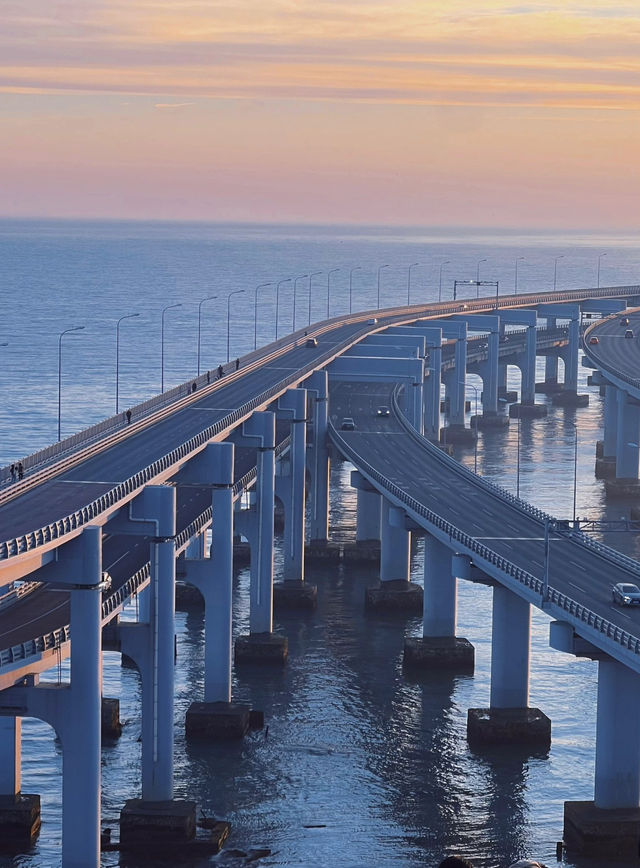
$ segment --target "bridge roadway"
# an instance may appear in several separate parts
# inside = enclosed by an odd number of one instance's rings
[[[59,472],[55,460],[34,485],[30,477],[3,492],[0,501],[0,525],[4,542],[0,542],[0,568],[3,560],[9,569],[0,572],[3,582],[30,572],[43,552],[70,538],[80,527],[61,526],[64,519],[153,465],[153,461],[170,458],[189,439],[210,431],[214,423],[230,422],[224,431],[207,439],[224,440],[240,422],[237,411],[247,409],[247,417],[253,409],[268,406],[268,390],[279,392],[302,381],[312,370],[322,366],[366,331],[395,322],[411,322],[418,318],[446,315],[463,309],[462,305],[445,303],[386,311],[377,325],[368,322],[370,313],[345,321],[322,323],[309,333],[319,335],[318,347],[308,348],[294,336],[280,342],[274,358],[274,344],[247,358],[239,372],[202,389],[185,404],[123,429],[114,444],[102,449],[99,443],[91,448],[91,454],[75,462],[66,455],[63,472]],[[16,644],[67,623],[65,595],[52,590],[30,595],[0,616],[0,648]],[[104,567],[112,573],[116,588],[135,572],[148,549],[146,545],[131,546],[130,538],[126,543],[129,553],[107,535],[105,540]],[[505,306],[525,306],[552,300],[564,301],[608,294],[623,296],[638,294],[637,286],[612,290],[588,290],[500,299]],[[180,524],[184,529],[201,511],[209,492],[201,491],[200,495],[190,494],[190,506],[180,497]],[[138,481],[137,491],[145,484],[168,481],[185,459],[185,452],[168,462],[162,472]],[[137,492],[133,488],[129,495],[83,518],[84,523],[106,523],[112,514]],[[470,312],[493,311],[493,299],[470,300],[463,308]],[[10,568],[23,558],[29,563],[22,573]]]
[[[376,383],[343,383],[331,389],[332,440],[340,452],[368,477],[367,465],[419,504],[510,563],[542,582],[545,570],[544,519],[528,506],[501,489],[477,477],[426,439],[411,433],[401,421],[392,401],[394,386]],[[640,582],[640,564],[625,558],[605,547],[592,548],[585,534],[573,532],[549,533],[550,553],[548,567],[548,584],[550,589],[564,595],[632,636],[640,637],[640,609],[621,608],[612,604],[611,587],[618,582]],[[541,595],[531,594],[529,588],[510,584],[506,583],[541,608]],[[351,416],[357,425],[354,431],[341,431],[338,424],[343,416]],[[376,417],[376,409],[383,403],[393,408],[390,417]],[[418,516],[418,523],[428,531],[431,524]],[[383,492],[386,486],[377,484],[376,488]],[[640,658],[634,667],[640,669]]]
[[[636,383],[636,390],[640,395],[640,311],[625,311],[624,313],[607,318],[593,325],[585,334],[585,351],[598,365],[604,371],[609,371],[613,374],[620,376],[623,381]],[[634,337],[630,339],[623,337],[628,327],[633,331]],[[621,326],[621,320],[624,315],[629,318],[629,326]],[[588,343],[591,336],[596,336],[599,342],[596,346]]]

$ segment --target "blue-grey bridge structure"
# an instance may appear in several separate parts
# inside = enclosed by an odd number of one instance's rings
[[[245,536],[250,546],[250,635],[243,644],[266,656],[284,644],[273,632],[275,498],[285,506],[283,580],[304,587],[305,550],[319,552],[329,547],[328,491],[331,449],[352,462],[358,495],[357,540],[380,542],[380,587],[409,588],[409,542],[411,531],[425,536],[423,643],[438,665],[451,665],[451,649],[464,644],[456,634],[456,581],[463,578],[493,585],[491,697],[483,719],[512,718],[524,738],[533,717],[528,709],[530,610],[533,604],[550,614],[552,646],[599,660],[594,812],[633,811],[637,838],[640,794],[640,632],[610,606],[609,587],[617,581],[640,581],[640,564],[572,529],[557,528],[553,519],[465,469],[438,447],[438,441],[472,440],[479,427],[504,423],[499,402],[507,364],[517,364],[522,373],[519,412],[535,406],[537,355],[544,355],[547,385],[557,386],[558,358],[564,359],[563,404],[576,403],[581,320],[585,314],[606,317],[640,304],[640,286],[630,286],[499,298],[400,307],[330,319],[245,356],[239,365],[208,372],[133,409],[131,420],[118,415],[23,460],[25,479],[13,482],[7,467],[0,472],[0,807],[9,813],[20,801],[20,727],[23,716],[48,721],[60,738],[63,754],[63,868],[98,866],[100,855],[101,650],[104,642],[128,655],[140,669],[142,689],[142,780],[140,808],[158,806],[169,813],[173,800],[174,613],[176,573],[200,590],[205,602],[205,684],[199,707],[231,705],[233,533]],[[469,429],[465,421],[466,371],[482,376],[482,411]],[[70,681],[64,685],[39,683],[39,674],[70,656]],[[391,404],[392,415],[376,428],[370,406],[363,412],[358,394],[368,387],[371,401]],[[340,431],[334,406],[357,420],[355,431]],[[138,595],[138,621],[120,621],[120,613]],[[451,424],[441,428],[441,385]],[[572,587],[571,572],[588,577],[582,590]],[[210,531],[210,554],[201,544]],[[622,725],[626,734],[623,745],[616,735]]]

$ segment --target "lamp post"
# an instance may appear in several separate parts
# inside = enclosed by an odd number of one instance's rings
[[[575,525],[576,519],[577,488],[577,476],[578,454],[578,430],[577,425],[573,422],[574,434],[574,455],[573,457],[574,461],[573,498],[573,522]]]
[[[233,296],[244,293],[246,291],[243,289],[232,291],[232,292],[228,294],[227,299],[227,363],[230,359],[230,301]]]
[[[520,494],[520,457],[521,435],[521,418],[518,414],[517,421],[517,470],[516,491],[516,495],[519,500]]]
[[[484,262],[488,261],[486,257],[482,259],[478,260],[476,268],[476,275],[477,293],[477,297],[479,297],[480,264]]]
[[[210,296],[203,299],[198,303],[198,321],[197,344],[197,375],[200,376],[200,365],[201,343],[201,314],[202,306],[206,301],[215,299],[219,296],[215,295],[216,296]]]
[[[514,287],[515,293],[517,296],[518,288],[518,261],[524,261],[526,257],[520,256],[515,259],[515,276]]]
[[[352,285],[353,273],[357,270],[362,270],[362,267],[357,266],[350,269],[349,286],[349,314],[353,313],[352,312]]]
[[[169,305],[163,308],[161,316],[161,393],[164,393],[164,342],[165,320],[165,315],[166,311],[173,308],[177,308],[182,306],[181,302],[175,304]]]
[[[119,318],[116,323],[116,372],[115,395],[115,411],[117,415],[119,411],[119,338],[120,324],[123,320],[131,318],[139,317],[140,313],[132,313],[134,314],[125,315]]]
[[[410,304],[411,277],[411,269],[420,265],[421,264],[417,262],[412,264],[408,267],[407,290],[407,306],[411,305]]]
[[[275,328],[275,339],[278,340],[278,330],[279,308],[279,298],[280,288],[284,283],[291,282],[292,278],[290,277],[285,279],[280,280],[277,284],[276,293],[276,304],[275,321],[276,319]]]
[[[332,273],[335,273],[341,270],[341,268],[337,267],[332,269],[327,272],[327,319],[330,315],[330,278]]]
[[[444,265],[449,264],[451,260],[445,260],[440,264],[439,275],[439,287],[438,300],[440,303],[442,296],[442,279],[443,269]]]
[[[600,285],[600,269],[602,256],[603,257],[607,255],[606,251],[602,253],[598,254],[597,265],[597,286],[599,289]]]
[[[308,311],[308,326],[311,322],[311,309],[312,291],[311,293],[312,287],[312,278],[323,273],[322,271],[312,272],[309,276],[309,288]]]
[[[258,349],[257,348],[257,319],[258,297],[258,293],[260,289],[274,285],[270,282],[266,282],[257,286],[254,292],[254,350]]]
[[[61,441],[61,355],[62,337],[66,334],[84,329],[84,326],[75,326],[64,330],[59,335],[58,360],[58,441]]]
[[[381,270],[391,266],[388,264],[384,264],[379,266],[377,270],[377,309],[381,308],[380,307],[380,280]]]
[[[296,301],[297,285],[298,281],[309,277],[308,273],[303,275],[295,278],[294,283],[293,309],[292,320],[292,334],[296,329]]]
[[[564,255],[559,255],[554,258],[554,292],[556,291],[557,281],[557,265],[558,261],[560,258],[564,258]]]

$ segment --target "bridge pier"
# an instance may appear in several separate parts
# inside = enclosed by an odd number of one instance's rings
[[[617,661],[606,656],[598,661],[598,684],[594,801],[565,802],[564,817],[564,841],[568,850],[594,858],[625,859],[637,864],[640,856],[640,675]]]
[[[490,708],[472,708],[468,709],[467,736],[471,745],[521,743],[533,744],[548,748],[550,742],[551,722],[539,709],[528,707],[529,689],[530,627],[530,604],[509,589],[497,584],[493,588],[492,638]]]
[[[278,418],[288,418],[291,423],[291,440],[288,454],[282,457],[276,466],[275,493],[284,508],[283,569],[283,582],[274,584],[274,604],[281,607],[311,609],[317,606],[317,587],[305,582],[304,569],[306,454],[306,425],[307,393],[305,389],[291,389],[280,398],[276,414]]]
[[[474,668],[474,648],[468,640],[456,636],[457,609],[457,571],[464,572],[468,567],[468,559],[453,556],[447,546],[428,533],[425,538],[423,617],[422,638],[410,638],[405,641],[403,661],[404,668],[416,670],[435,670],[446,669],[472,673]]]
[[[316,371],[305,381],[305,386],[312,399],[312,429],[311,441],[307,450],[307,468],[310,476],[308,525],[309,541],[305,549],[306,558],[314,560],[338,560],[340,556],[339,546],[329,542],[329,491],[330,459],[327,436],[328,422],[328,374],[326,370]]]
[[[29,848],[37,837],[41,826],[40,795],[21,793],[21,718],[14,716],[0,717],[0,836],[5,848],[18,851]]]
[[[257,472],[255,501],[250,509],[236,512],[236,526],[249,541],[251,553],[250,576],[250,635],[237,637],[235,647],[235,662],[284,663],[288,655],[288,645],[286,637],[273,634],[273,555],[274,533],[275,459],[275,413],[268,411],[254,413],[244,424],[242,439],[236,438],[236,445],[257,445],[256,458]]]
[[[564,308],[558,314],[569,319],[568,336],[568,345],[558,351],[564,362],[564,382],[561,390],[555,393],[552,398],[553,405],[577,407],[589,406],[589,394],[578,394],[578,368],[580,337],[580,324],[581,312],[578,304],[557,306]]]
[[[381,521],[382,497],[375,487],[358,471],[354,469],[351,473],[351,486],[356,488],[357,498],[356,527],[356,537],[355,544],[345,544],[343,548],[343,557],[348,561],[379,562],[380,556]]]
[[[640,489],[639,473],[640,465],[640,404],[625,391],[617,388],[616,460],[615,469],[615,479],[605,479],[605,487],[607,495],[613,497],[626,497],[636,495]]]
[[[380,580],[379,586],[367,589],[365,596],[365,604],[367,608],[388,612],[395,611],[411,612],[420,611],[422,607],[422,589],[417,585],[410,582],[410,532],[407,528],[404,510],[389,503],[386,498],[382,498],[381,517]]]

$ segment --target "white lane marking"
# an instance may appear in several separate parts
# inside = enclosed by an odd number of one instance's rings
[[[568,582],[569,585],[578,590],[582,592],[584,592],[584,589],[580,586],[572,582]]]

